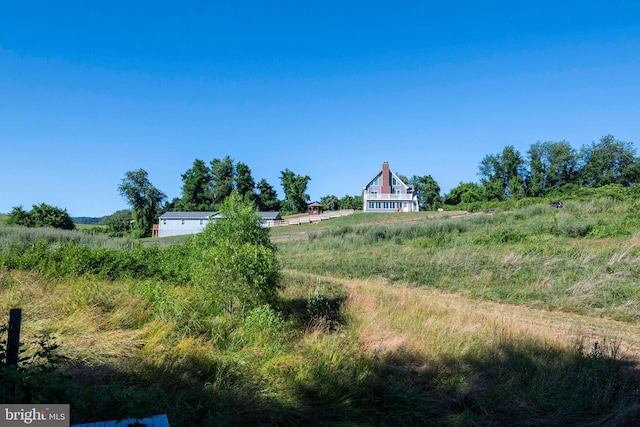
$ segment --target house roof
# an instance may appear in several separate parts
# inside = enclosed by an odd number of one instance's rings
[[[389,172],[393,175],[392,176],[396,178],[396,180],[407,188],[413,190],[413,186],[406,183],[397,176],[394,172],[390,170]],[[374,180],[382,175],[383,171],[382,170],[376,174],[364,187],[364,189],[365,189],[370,186],[370,185]]]
[[[258,214],[262,219],[267,220],[280,220],[281,218],[280,213],[277,211],[266,211],[264,212],[258,212]]]
[[[322,207],[323,205],[317,202],[314,202],[310,204],[309,203],[308,207]]]
[[[220,216],[218,212],[166,212],[159,217],[159,219],[205,219],[216,218]]]

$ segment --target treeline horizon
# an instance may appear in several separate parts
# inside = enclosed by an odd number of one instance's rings
[[[485,155],[478,165],[479,180],[475,182],[461,182],[444,195],[437,181],[430,175],[408,177],[397,174],[405,183],[413,186],[422,210],[432,210],[443,206],[474,205],[517,201],[525,198],[566,197],[581,188],[597,188],[614,184],[626,187],[634,186],[640,181],[640,160],[632,143],[618,140],[612,135],[605,135],[600,140],[575,148],[566,140],[538,142],[531,145],[524,155],[509,144],[499,153]],[[280,181],[285,199],[279,199],[273,186],[263,178],[256,182],[249,166],[242,162],[235,162],[228,155],[221,159],[215,158],[208,163],[200,159],[195,159],[191,168],[181,175],[182,184],[180,196],[169,200],[162,191],[154,187],[144,169],[126,172],[117,190],[132,209],[124,209],[102,217],[101,224],[106,224],[115,235],[123,235],[136,228],[138,236],[148,236],[157,217],[167,211],[213,211],[234,191],[253,203],[262,211],[280,211],[285,215],[305,212],[310,199],[306,191],[310,176],[297,174],[287,168],[280,173]],[[328,209],[362,209],[362,195],[345,195],[341,198],[329,193],[318,200]]]
[[[531,145],[524,156],[510,144],[499,153],[486,155],[478,165],[479,182],[462,182],[441,198],[445,205],[455,205],[478,202],[499,202],[519,200],[525,198],[560,197],[574,192],[579,188],[597,188],[616,184],[625,187],[635,186],[640,180],[640,158],[636,156],[636,150],[631,142],[617,140],[611,135],[605,135],[600,140],[576,149],[566,141],[555,141],[537,142]]]

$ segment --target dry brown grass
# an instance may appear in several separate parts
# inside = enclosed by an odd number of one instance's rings
[[[477,351],[518,339],[535,340],[543,345],[570,349],[575,347],[577,342],[589,348],[594,342],[614,344],[619,347],[620,355],[640,361],[640,325],[626,323],[604,318],[589,317],[571,313],[551,312],[522,306],[480,301],[462,296],[429,289],[415,288],[405,285],[390,285],[386,281],[348,280],[313,276],[307,280],[335,280],[347,287],[349,293],[343,309],[358,322],[358,335],[364,351],[378,355],[406,352],[419,355],[426,360],[443,357],[443,355],[456,356],[468,351]]]

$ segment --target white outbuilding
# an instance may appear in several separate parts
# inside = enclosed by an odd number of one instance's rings
[[[210,223],[221,217],[218,212],[166,212],[159,217],[158,237],[166,237],[170,236],[194,234],[201,232]]]

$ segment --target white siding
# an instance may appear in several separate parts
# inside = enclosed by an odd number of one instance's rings
[[[208,220],[196,219],[160,219],[159,224],[159,237],[166,237],[170,236],[194,234],[201,232],[205,228],[208,223]]]

